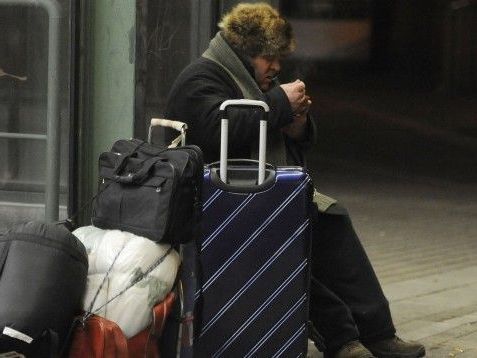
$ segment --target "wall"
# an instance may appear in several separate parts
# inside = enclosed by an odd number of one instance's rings
[[[114,141],[120,138],[131,138],[133,133],[134,87],[135,20],[136,10],[136,1],[126,1],[104,0],[91,2],[84,0],[82,12],[82,31],[80,40],[84,46],[80,51],[80,64],[79,105],[80,109],[79,142],[77,155],[80,168],[76,185],[78,189],[79,197],[78,207],[87,202],[96,193],[97,181],[97,160],[100,153],[109,149]],[[85,212],[80,222],[88,223],[89,212]]]
[[[109,147],[114,139],[132,136],[134,81],[134,43],[133,39],[135,22],[135,5],[133,1],[103,1],[95,1],[93,49],[93,85],[92,89],[93,99],[92,123],[94,123],[93,132],[94,141],[93,146],[94,153],[98,154]]]

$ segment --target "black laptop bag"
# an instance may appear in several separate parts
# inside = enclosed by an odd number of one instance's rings
[[[119,229],[145,237],[157,242],[165,242],[176,244],[187,242],[196,237],[194,230],[197,230],[201,204],[200,205],[203,173],[203,164],[202,153],[197,146],[187,146],[176,148],[158,148],[137,139],[116,141],[109,152],[101,153],[99,160],[99,179],[98,192],[93,205],[92,221],[95,226],[105,229]]]

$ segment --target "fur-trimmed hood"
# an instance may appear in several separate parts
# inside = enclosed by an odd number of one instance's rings
[[[241,3],[236,6],[228,13],[224,15],[219,25],[223,35],[230,45],[243,54],[252,57],[261,56],[280,57],[290,54],[295,48],[295,42],[291,25],[285,19],[281,17],[277,10],[265,3]]]

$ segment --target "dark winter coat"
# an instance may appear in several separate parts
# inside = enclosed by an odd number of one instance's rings
[[[220,129],[219,106],[224,100],[243,98],[241,90],[228,73],[220,66],[211,60],[201,57],[183,70],[176,80],[170,92],[167,103],[165,117],[171,119],[182,121],[188,124],[187,143],[196,144],[203,150],[205,162],[211,162],[219,160],[220,140]],[[250,110],[238,109],[232,109],[229,114],[229,158],[251,158],[251,147],[256,144],[258,138],[260,113],[256,111],[251,114]],[[268,131],[278,131],[284,126],[290,123],[293,118],[291,107],[286,95],[279,85],[264,93],[265,100],[270,107],[268,126]],[[286,137],[287,157],[287,163],[293,165],[305,165],[302,149],[306,146],[305,142],[299,143]],[[314,136],[314,126],[309,119],[309,135],[306,142],[310,142]],[[271,163],[277,165],[282,165],[286,163]]]

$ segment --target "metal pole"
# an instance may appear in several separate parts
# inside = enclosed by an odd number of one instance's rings
[[[222,118],[221,123],[221,139],[220,162],[220,172],[219,172],[221,180],[225,183],[227,183],[227,171],[228,149],[228,119],[226,118]]]
[[[259,158],[258,179],[258,183],[259,185],[263,183],[265,179],[266,156],[267,140],[267,120],[260,120],[259,145]]]
[[[59,181],[60,157],[59,153],[60,147],[60,131],[59,108],[59,78],[58,74],[60,39],[59,28],[61,16],[61,7],[56,0],[0,0],[0,5],[20,5],[41,7],[47,11],[49,20],[48,65],[48,81],[47,104],[47,138],[46,161],[45,209],[45,220],[49,222],[58,220],[59,212]]]
[[[37,134],[21,133],[1,132],[0,133],[0,138],[17,139],[27,139],[42,140],[46,140],[48,136],[41,134]]]

